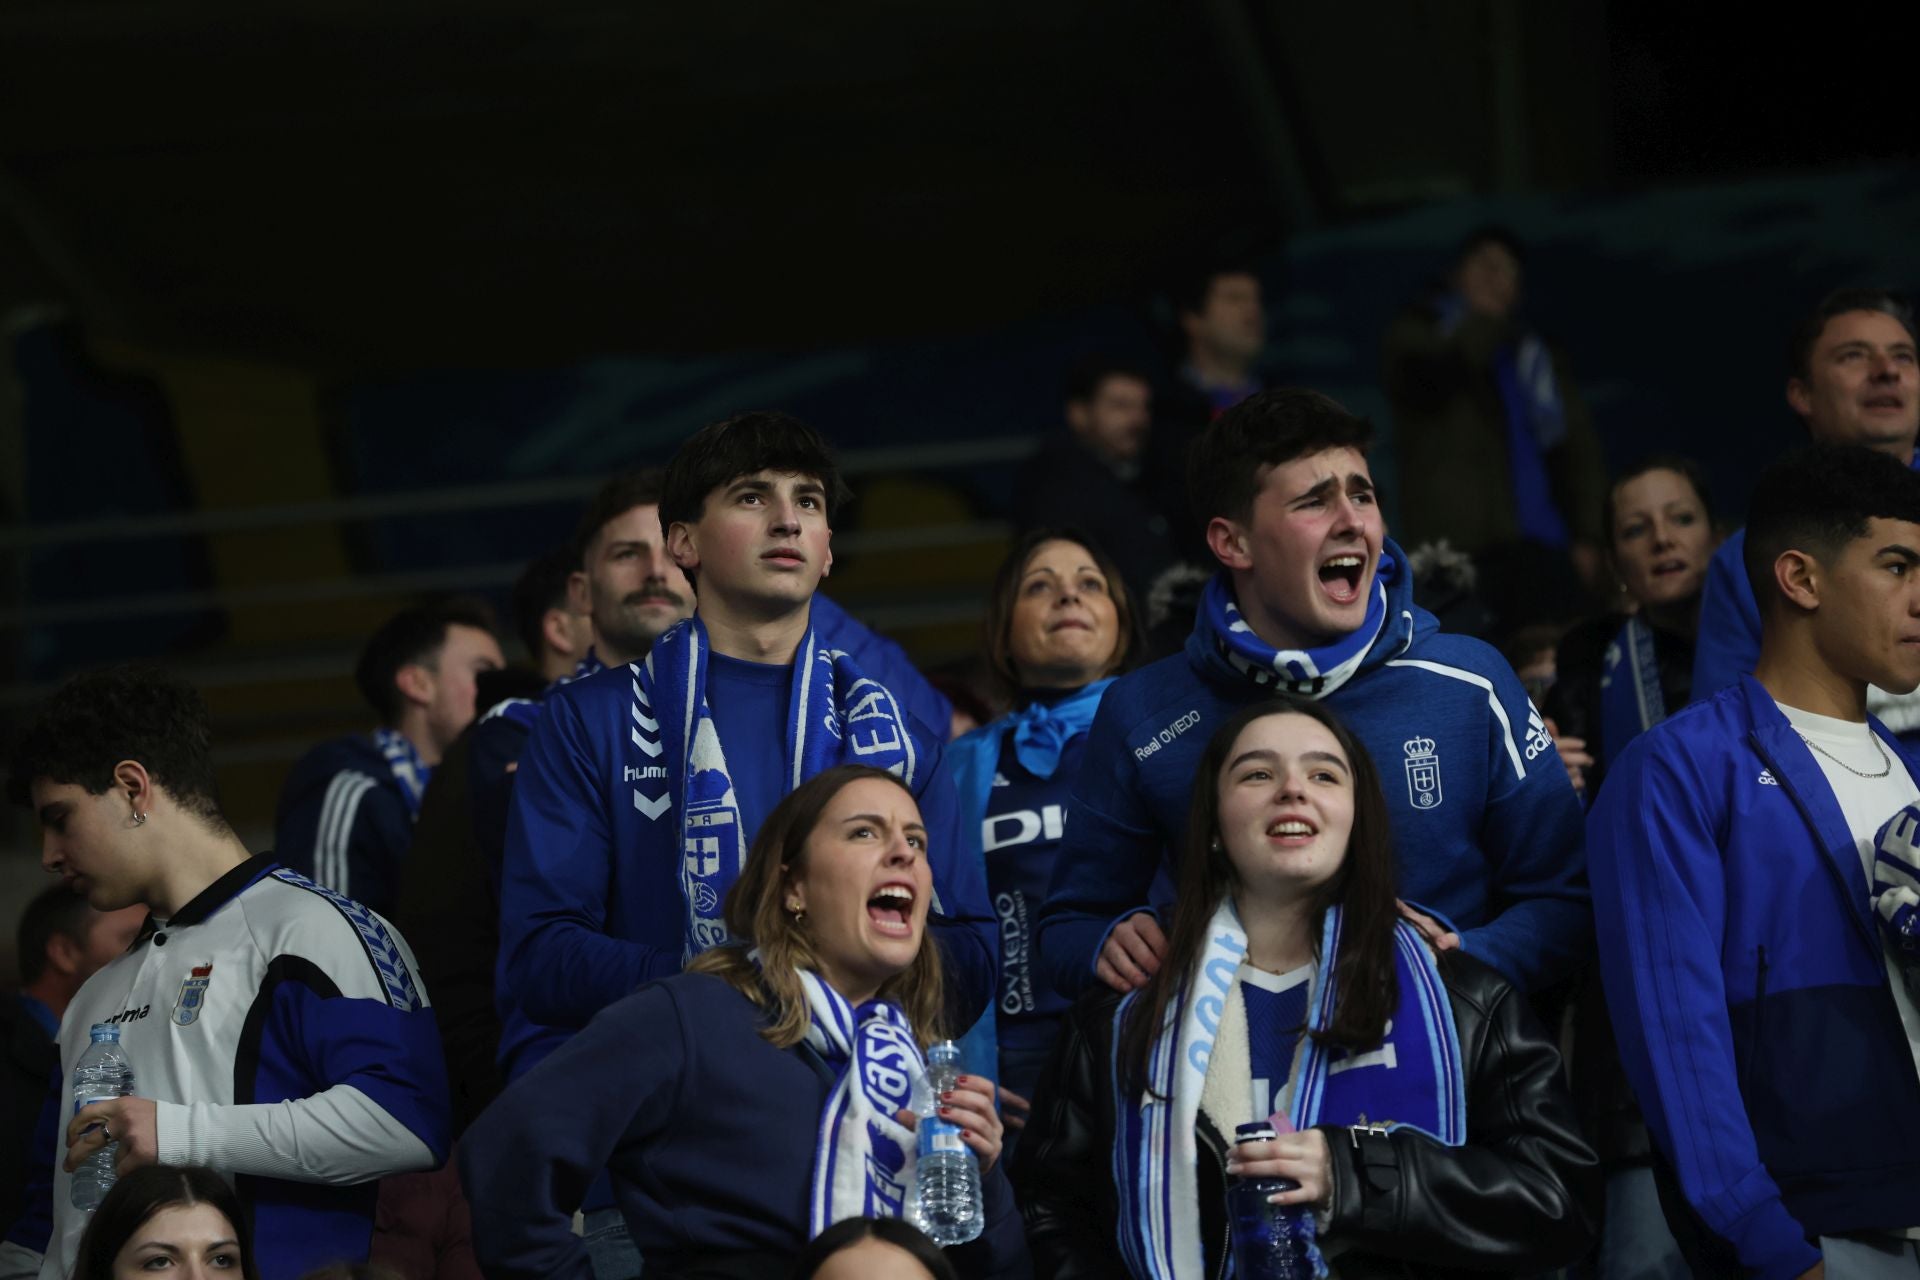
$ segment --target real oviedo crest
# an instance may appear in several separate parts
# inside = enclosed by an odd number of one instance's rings
[[[177,1025],[188,1026],[196,1022],[203,1008],[214,965],[210,962],[192,967],[189,975],[183,982],[172,1013],[172,1019]]]
[[[1439,806],[1443,798],[1436,742],[1431,738],[1417,737],[1404,742],[1403,747],[1406,757],[1405,766],[1410,804],[1417,809],[1428,810]]]

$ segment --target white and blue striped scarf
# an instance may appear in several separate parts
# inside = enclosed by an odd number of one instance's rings
[[[1208,941],[1174,1001],[1149,1057],[1147,1088],[1135,1103],[1124,1100],[1125,1067],[1118,1059],[1119,1034],[1140,993],[1127,996],[1114,1015],[1116,1054],[1112,1064],[1118,1124],[1113,1160],[1122,1255],[1136,1280],[1196,1280],[1205,1270],[1198,1201],[1199,1142],[1196,1127],[1204,1089],[1223,1026],[1231,1022],[1231,1006],[1240,998],[1235,979],[1248,947],[1231,896],[1218,906],[1207,932]],[[1289,1118],[1296,1132],[1324,1123],[1355,1124],[1372,1117],[1389,1128],[1413,1128],[1449,1145],[1461,1145],[1466,1137],[1465,1092],[1460,1047],[1448,997],[1431,953],[1410,925],[1397,923],[1395,966],[1400,998],[1381,1047],[1362,1056],[1327,1048],[1311,1036],[1300,1036],[1293,1067]],[[1334,977],[1341,933],[1341,910],[1335,906],[1324,919],[1321,955],[1309,992],[1308,1029],[1323,1029],[1330,1023],[1338,994]],[[1220,1068],[1250,1078],[1250,1063],[1222,1053]],[[1226,1092],[1251,1110],[1251,1089],[1244,1080]],[[1243,1029],[1238,1054],[1246,1054]]]
[[[806,1041],[839,1076],[823,1112],[818,1132],[810,1200],[810,1236],[817,1236],[836,1223],[850,1217],[901,1217],[912,1181],[916,1151],[916,1135],[895,1118],[898,1111],[912,1108],[916,1090],[927,1074],[924,1057],[906,1015],[894,1005],[875,999],[854,1007],[812,971],[799,971],[812,1014]]]
[[[432,767],[426,764],[411,741],[396,730],[383,727],[375,730],[373,736],[376,745],[384,757],[392,776],[399,787],[411,817],[418,818],[425,789],[431,777]]]
[[[710,643],[698,615],[682,622],[657,639],[643,664],[631,664],[632,694],[629,759],[635,807],[652,822],[677,807],[683,832],[681,883],[686,906],[685,954],[688,958],[731,939],[724,922],[725,897],[743,869],[753,833],[745,830],[724,751],[706,699]],[[811,627],[794,661],[782,763],[786,793],[835,764],[859,763],[892,772],[912,788],[921,765],[908,717],[888,688],[862,675],[844,651],[822,649]]]
[[[1358,629],[1319,648],[1279,650],[1262,639],[1244,619],[1233,594],[1231,580],[1223,569],[1206,584],[1187,649],[1191,661],[1230,676],[1306,698],[1321,699],[1336,692],[1357,673],[1387,624],[1387,583],[1395,579],[1401,568],[1391,555],[1383,551],[1372,586],[1366,614]],[[1405,619],[1408,640],[1411,634],[1411,617]]]

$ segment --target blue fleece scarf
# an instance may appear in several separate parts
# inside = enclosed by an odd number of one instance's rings
[[[1011,726],[1014,755],[1021,766],[1038,779],[1052,779],[1064,749],[1073,739],[1087,732],[1105,690],[1113,683],[1114,676],[1094,682],[1051,704],[1035,701],[1004,719]]]
[[[633,805],[649,820],[658,821],[672,807],[680,811],[684,854],[680,880],[686,907],[685,956],[689,958],[730,939],[723,918],[725,897],[743,868],[753,833],[745,831],[724,751],[705,696],[710,647],[706,629],[696,614],[658,638],[643,664],[630,664],[632,695],[627,778],[634,780]],[[782,761],[784,788],[788,791],[833,765],[855,763],[885,769],[913,787],[920,764],[907,715],[884,685],[863,676],[844,651],[823,649],[811,627],[795,656]],[[733,747],[744,753],[769,744],[748,742]]]
[[[1137,1099],[1121,1097],[1113,1159],[1122,1255],[1138,1280],[1190,1280],[1203,1274],[1197,1171],[1200,1155],[1196,1126],[1205,1092],[1208,1113],[1226,1134],[1253,1117],[1244,1003],[1234,988],[1248,945],[1230,896],[1217,907],[1202,951],[1168,1009],[1167,1021],[1150,1053],[1146,1091]],[[1466,1138],[1464,1073],[1458,1033],[1432,953],[1404,920],[1395,929],[1396,1008],[1381,1046],[1363,1056],[1324,1047],[1311,1036],[1301,1036],[1295,1050],[1288,1116],[1296,1132],[1321,1124],[1364,1124],[1372,1117],[1389,1128],[1411,1128],[1453,1147]],[[1338,996],[1336,977],[1343,915],[1336,906],[1323,919],[1321,958],[1310,984],[1308,1029],[1328,1027]],[[1134,992],[1116,1009],[1112,1077],[1117,1092],[1127,1072],[1117,1055],[1121,1030],[1141,993]],[[1215,1105],[1222,1100],[1237,1113],[1221,1115]],[[1315,1248],[1316,1275],[1328,1274]]]
[[[1601,679],[1601,763],[1608,768],[1634,737],[1662,722],[1667,716],[1652,628],[1640,617],[1629,618],[1606,652]]]
[[[432,773],[432,767],[426,764],[410,740],[395,730],[382,727],[374,731],[374,742],[385,758],[390,771],[401,792],[411,817],[418,819],[423,795]]]
[[[1401,566],[1383,549],[1366,615],[1359,628],[1323,647],[1279,650],[1259,637],[1241,615],[1225,570],[1207,582],[1187,649],[1190,659],[1205,667],[1254,684],[1317,700],[1333,693],[1354,676],[1387,622],[1387,584],[1395,579]]]
[[[1874,913],[1880,923],[1883,939],[1898,963],[1907,987],[1920,995],[1920,800],[1903,808],[1883,825],[1877,834],[1871,893]]]

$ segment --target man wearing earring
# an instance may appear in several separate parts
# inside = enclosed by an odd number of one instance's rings
[[[115,1143],[120,1173],[148,1163],[211,1166],[232,1177],[255,1228],[261,1273],[293,1276],[325,1263],[368,1257],[377,1178],[442,1163],[448,1147],[448,1087],[431,1013],[409,950],[376,914],[246,849],[220,811],[205,704],[190,686],[153,668],[121,667],[74,678],[53,695],[21,738],[11,760],[10,795],[34,809],[43,832],[42,863],[100,911],[143,905],[150,913],[133,947],[87,980],[60,1023],[61,1074],[49,1101],[65,1134],[52,1176],[53,1225],[42,1274],[50,1280],[70,1274],[87,1214],[71,1207],[70,1176],[79,1163]],[[117,1023],[139,1094],[91,1104],[67,1119],[64,1091],[97,1023]]]
[[[1602,976],[1623,1062],[1661,1158],[1662,1202],[1695,1275],[1920,1277],[1920,1015],[1870,908],[1877,830],[1914,796],[1920,777],[1888,728],[1866,712],[1869,685],[1900,695],[1920,687],[1920,477],[1887,454],[1858,446],[1819,446],[1778,462],[1761,479],[1751,504],[1743,562],[1763,623],[1755,673],[1635,739],[1617,763],[1589,818],[1589,857]]]

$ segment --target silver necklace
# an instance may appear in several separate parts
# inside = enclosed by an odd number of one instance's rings
[[[1883,767],[1878,773],[1866,772],[1855,768],[1796,729],[1796,731],[1808,747],[1833,761],[1848,772],[1864,779],[1875,780],[1887,777],[1891,771],[1892,763],[1875,735],[1870,732],[1869,737],[1881,759]]]

